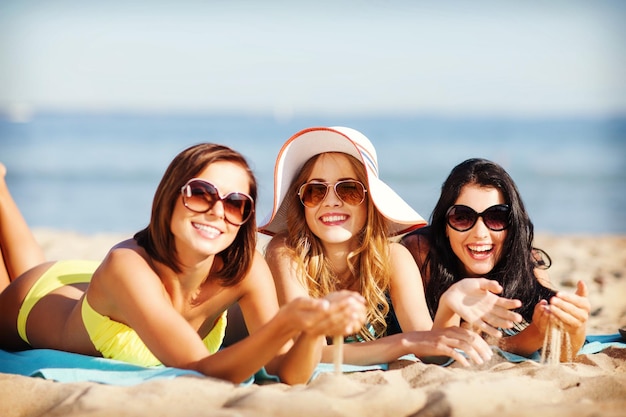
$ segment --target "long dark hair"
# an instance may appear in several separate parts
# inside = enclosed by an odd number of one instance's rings
[[[257,185],[255,177],[246,160],[240,153],[226,146],[209,143],[203,143],[189,147],[184,150],[173,159],[163,176],[154,197],[150,222],[146,228],[136,233],[134,237],[140,246],[144,248],[150,257],[166,265],[176,272],[181,272],[178,256],[174,251],[174,237],[170,228],[171,220],[174,209],[181,197],[181,188],[189,179],[193,178],[211,164],[221,161],[231,162],[240,166],[246,171],[249,181],[249,194],[255,202],[257,195]],[[253,214],[250,219],[241,226],[233,243],[219,254],[222,258],[224,267],[216,273],[224,285],[234,285],[240,281],[250,268],[256,245],[256,224],[255,217]]]
[[[459,260],[453,252],[446,234],[446,212],[456,201],[463,187],[469,184],[495,188],[501,192],[505,202],[511,208],[510,223],[502,252],[502,257],[486,277],[498,281],[504,288],[502,296],[521,300],[523,305],[517,310],[527,321],[531,321],[535,304],[542,299],[548,299],[555,293],[542,285],[535,276],[534,270],[537,265],[532,254],[533,249],[534,227],[528,215],[517,187],[507,172],[499,165],[488,160],[475,158],[462,162],[453,169],[443,184],[440,197],[431,216],[430,249],[426,257],[423,270],[429,270],[430,278],[426,287],[426,298],[432,315],[436,312],[441,295],[454,283],[464,278]]]

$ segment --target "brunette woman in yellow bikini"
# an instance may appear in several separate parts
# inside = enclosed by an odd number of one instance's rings
[[[332,294],[322,299],[302,297],[279,309],[272,277],[262,256],[256,249],[256,226],[254,208],[257,190],[255,177],[241,154],[225,146],[205,143],[187,148],[173,159],[156,191],[149,225],[133,237],[114,246],[102,261],[66,261],[48,262],[11,196],[5,180],[6,168],[0,165],[0,349],[11,350],[46,348],[116,359],[145,366],[164,365],[194,370],[237,383],[246,380],[262,367],[289,383],[306,383],[321,357],[319,340],[329,334],[353,334],[365,321],[365,307],[361,296],[347,291]],[[220,350],[227,322],[226,310],[237,302],[241,309],[251,336]]]

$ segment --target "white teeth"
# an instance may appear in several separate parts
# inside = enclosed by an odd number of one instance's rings
[[[489,251],[494,247],[491,245],[487,246],[468,246],[468,247],[471,251],[478,252],[487,252]]]
[[[193,226],[197,229],[202,231],[210,237],[213,238],[219,236],[220,232],[219,229],[210,226],[197,223],[193,223]]]
[[[322,219],[323,222],[334,222],[343,221],[347,219],[347,216],[343,215],[333,215],[331,216],[323,216]]]

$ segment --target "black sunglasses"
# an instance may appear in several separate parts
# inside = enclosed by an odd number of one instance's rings
[[[333,188],[335,193],[339,199],[346,203],[354,206],[359,205],[364,201],[366,190],[364,185],[360,181],[354,180],[342,180],[333,184],[322,182],[309,182],[302,185],[299,190],[298,194],[303,205],[310,208],[318,206],[326,198],[329,188]]]
[[[465,205],[454,205],[448,209],[446,216],[448,225],[459,232],[464,232],[469,230],[474,227],[479,217],[482,217],[484,223],[491,231],[501,231],[507,228],[510,224],[510,206],[503,204],[499,204],[490,207],[480,213]]]
[[[218,188],[214,185],[202,179],[195,178],[190,180],[181,188],[182,200],[184,205],[190,210],[197,213],[206,213],[214,206],[217,201],[222,201],[224,208],[224,218],[230,223],[237,226],[243,225],[251,216],[254,210],[254,202],[251,196],[244,193],[236,192],[232,192],[222,197],[219,192]]]

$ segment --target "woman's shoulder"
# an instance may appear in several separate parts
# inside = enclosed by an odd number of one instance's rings
[[[116,263],[121,262],[146,261],[148,256],[144,248],[140,247],[137,243],[136,240],[131,238],[120,242],[112,247],[107,254],[105,258],[105,261]]]
[[[102,261],[96,275],[107,280],[117,280],[126,277],[136,277],[138,272],[142,270],[152,270],[151,261],[148,255],[144,249],[138,245],[134,239],[128,239],[117,244],[111,248]]]
[[[276,260],[276,258],[281,258],[287,255],[291,252],[287,240],[287,233],[280,233],[275,235],[270,239],[265,248],[265,256],[267,260],[271,262]]]
[[[421,252],[425,248],[427,249],[430,245],[431,231],[430,226],[425,226],[403,236],[400,240],[401,244],[409,249],[412,253],[417,252]]]
[[[247,275],[253,274],[256,271],[260,268],[267,268],[268,264],[263,254],[260,250],[256,249],[254,252],[252,259],[250,271]]]
[[[271,237],[267,243],[267,247],[275,248],[278,247],[285,246],[287,243],[287,239],[288,235],[286,232],[282,232],[276,234]]]
[[[400,256],[408,255],[409,253],[408,248],[404,245],[399,242],[390,242],[389,246],[390,250],[390,255],[394,258]]]
[[[400,241],[401,244],[406,247],[411,254],[421,270],[424,264],[427,255],[430,249],[430,239],[431,233],[430,226],[425,226],[402,237]]]
[[[401,240],[407,239],[410,238],[430,238],[432,231],[432,230],[430,225],[426,225],[410,232],[404,235]]]
[[[107,315],[117,312],[119,300],[124,299],[140,292],[145,294],[155,288],[161,292],[160,281],[152,267],[145,251],[135,244],[133,238],[119,243],[112,248],[104,258],[95,272],[87,291],[90,304],[95,309],[102,314]]]
[[[265,258],[262,252],[255,250],[249,269],[244,275],[242,279],[234,285],[230,286],[234,291],[239,292],[240,296],[247,294],[258,293],[260,289],[268,287],[274,287],[274,282],[269,263]]]

